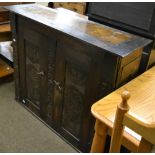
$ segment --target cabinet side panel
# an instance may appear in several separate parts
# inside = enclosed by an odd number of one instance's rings
[[[13,58],[14,68],[14,72],[15,88],[15,96],[17,100],[20,100],[20,85],[19,78],[20,80],[19,71],[19,65],[18,61],[19,57],[18,52],[19,54],[18,43],[18,37],[17,32],[18,34],[17,24],[18,20],[17,19],[17,15],[13,14],[15,13],[10,12],[11,26],[12,35],[13,45],[12,43],[13,49]]]

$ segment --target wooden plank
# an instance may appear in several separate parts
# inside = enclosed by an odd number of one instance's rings
[[[4,25],[0,25],[0,41],[10,41],[11,39],[11,29],[10,24],[2,24]]]
[[[12,67],[11,67],[6,63],[2,60],[0,60],[0,79],[6,76],[13,74],[14,71]]]
[[[10,24],[2,24],[4,25],[0,25],[0,33],[11,32],[11,29]]]
[[[148,67],[153,66],[151,65],[155,64],[155,49],[152,49],[151,51],[150,58],[148,63]]]
[[[84,14],[86,9],[86,3],[81,3],[73,2],[75,3],[71,2],[54,2],[54,8],[57,8],[62,7],[73,11],[77,12],[81,14]]]

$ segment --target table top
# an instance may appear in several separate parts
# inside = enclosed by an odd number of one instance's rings
[[[58,31],[67,34],[67,36],[70,36],[81,40],[87,43],[98,47],[121,57],[124,57],[128,55],[133,51],[139,48],[141,48],[150,43],[151,43],[151,40],[145,38],[121,31],[117,29],[106,26],[102,24],[96,23],[85,18],[78,16],[75,14],[68,13],[60,10],[57,10],[35,4],[29,4],[27,5],[22,5],[8,6],[4,8],[8,9],[8,10],[17,14],[38,22]]]
[[[121,95],[124,90],[126,90],[130,92],[131,96],[129,100],[128,99],[128,103],[130,107],[129,114],[137,118],[145,124],[154,125],[155,123],[155,66],[150,69],[141,75],[131,81],[118,89],[92,105],[91,111],[95,118],[96,118],[104,122],[109,126],[112,126],[115,116],[117,105],[121,103]]]

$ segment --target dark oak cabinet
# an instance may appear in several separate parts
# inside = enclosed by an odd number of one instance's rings
[[[69,14],[64,11],[66,10],[55,10],[32,4],[31,5],[13,6],[7,7],[11,12],[10,16],[11,20],[13,40],[14,54],[15,80],[16,86],[16,99],[23,104],[40,118],[54,129],[57,133],[63,137],[77,149],[83,152],[88,152],[92,136],[94,121],[92,118],[90,111],[91,105],[96,101],[118,87],[136,76],[139,69],[143,47],[151,43],[151,40],[140,37],[102,25],[87,20],[84,16],[70,12]]]

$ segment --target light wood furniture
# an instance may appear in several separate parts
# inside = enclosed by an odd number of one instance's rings
[[[54,8],[57,8],[62,7],[66,9],[68,9],[81,14],[85,14],[86,10],[86,3],[82,2],[81,3],[79,2],[54,2],[53,5]]]
[[[11,30],[9,22],[9,11],[1,7],[2,4],[2,6],[6,3],[0,3],[0,41],[6,41],[11,40]]]
[[[116,112],[114,124],[112,132],[110,147],[110,151],[108,151],[112,153],[119,152],[120,152],[120,150],[122,138],[123,133],[124,129],[123,122],[124,116],[129,110],[129,104],[128,106],[127,101],[130,97],[130,93],[128,91],[124,91],[122,94],[122,102],[117,106],[117,110]]]
[[[125,126],[129,127],[129,128],[138,133],[142,136],[141,141],[141,142],[138,148],[137,147],[138,152],[141,152],[143,146],[144,147],[147,145],[155,144],[155,123],[151,124],[145,123],[142,121],[133,116],[126,112],[130,111],[129,110],[129,106],[127,102],[127,101],[130,97],[130,93],[128,91],[124,91],[122,94],[122,101],[117,107],[117,109],[115,117],[114,125],[111,138],[110,151],[110,153],[120,152],[121,143],[124,129]]]
[[[11,31],[10,24],[2,24],[4,25],[0,25],[0,41],[10,41],[11,39]]]
[[[133,130],[135,130],[135,125],[140,129],[136,132],[141,135],[144,131],[145,133],[145,139],[148,139],[150,135],[149,136],[150,132],[152,135],[152,139],[150,143],[147,141],[143,139],[138,135],[132,131],[127,128],[125,128],[125,132],[123,133],[122,144],[127,148],[133,152],[148,152],[151,150],[152,144],[150,144],[154,142],[155,136],[154,138],[155,133],[154,129],[150,129],[155,126],[154,125],[155,121],[155,86],[155,67],[153,67],[141,75],[120,88],[110,94],[97,102],[92,106],[91,111],[93,115],[96,119],[95,132],[95,134],[91,150],[91,152],[101,152],[104,150],[105,138],[107,134],[111,135],[112,130],[114,122],[117,105],[121,102],[121,96],[120,96],[123,91],[126,90],[130,92],[132,97],[131,97],[129,101],[130,107],[129,115],[126,115],[125,119],[127,119],[128,126]],[[136,123],[131,123],[131,122],[135,117],[134,122]],[[148,132],[145,131],[148,130]]]
[[[4,25],[0,25],[0,33],[5,32],[11,32],[10,24],[6,24]]]
[[[3,23],[5,23],[9,21],[9,11],[1,7],[1,3],[0,5],[0,24]]]
[[[11,28],[9,20],[9,11],[4,8],[3,7],[3,6],[24,4],[28,2],[0,2],[0,42],[10,41],[12,40],[11,33]],[[0,47],[0,81],[5,81],[4,78],[6,77],[10,77],[10,75],[12,75],[14,71],[15,70],[11,67],[12,66],[12,62],[10,62],[10,60],[11,59],[7,59],[9,58],[6,56],[10,54],[3,55],[2,56],[1,49]],[[9,64],[10,63],[11,63],[11,65],[11,66]],[[7,63],[8,61],[9,61],[9,63]],[[1,59],[4,58],[6,59]]]
[[[0,58],[0,79],[6,76],[13,74],[14,70],[11,68],[13,67],[11,67],[6,63],[2,60]]]
[[[11,28],[9,22],[9,11],[1,7],[0,8],[0,42],[7,41],[11,41]],[[7,77],[11,75],[12,73],[13,75],[13,68],[7,64],[4,60],[3,61],[0,54],[0,82],[4,81],[4,77]],[[4,5],[4,3],[0,3],[0,7],[2,5]],[[1,50],[2,50],[0,45],[0,53],[1,55]]]
[[[1,7],[0,8],[0,42],[11,41],[11,28],[9,22],[9,11]],[[12,73],[13,75],[13,68],[7,64],[3,59],[2,61],[1,50],[2,50],[0,45],[0,82],[4,81],[4,77],[7,77],[11,75]],[[0,7],[2,5],[4,5],[4,3],[0,3]]]

